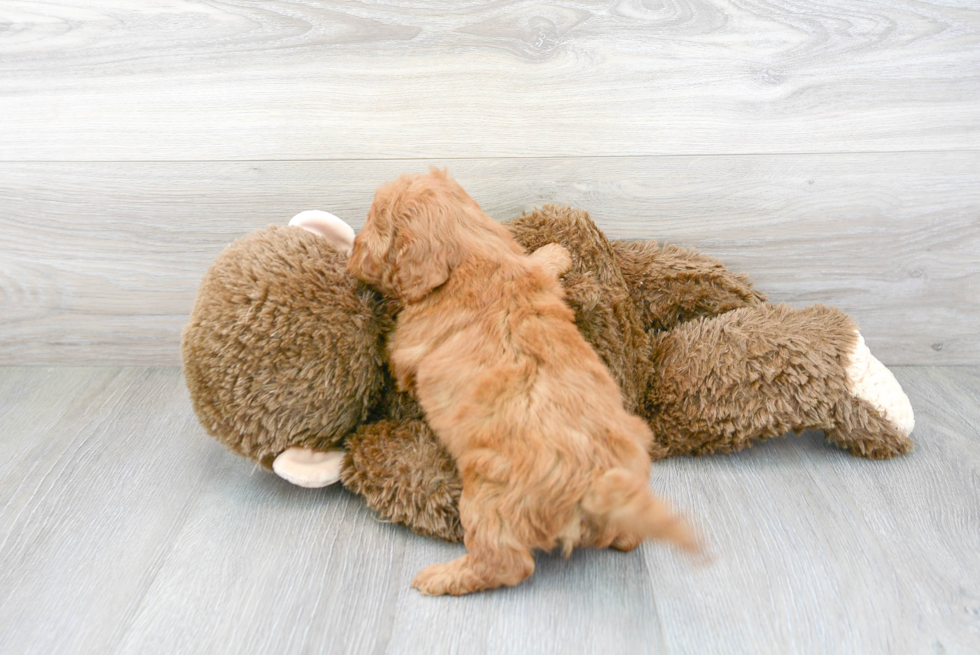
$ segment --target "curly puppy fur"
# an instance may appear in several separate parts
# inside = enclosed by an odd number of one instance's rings
[[[566,302],[572,308],[581,334],[599,355],[619,386],[626,410],[634,414],[640,407],[646,383],[651,373],[650,346],[641,319],[629,294],[627,282],[616,263],[616,257],[612,245],[584,212],[565,207],[548,207],[552,229],[543,230],[538,214],[524,215],[513,220],[506,226],[517,242],[530,254],[548,244],[557,242],[571,254],[572,265],[562,278]]]
[[[651,433],[645,423],[625,410],[620,391],[607,369],[576,328],[555,273],[568,252],[552,246],[545,257],[529,258],[507,230],[489,218],[455,181],[436,169],[428,175],[405,176],[379,189],[349,261],[348,270],[361,280],[405,301],[388,351],[399,388],[415,390],[428,422],[457,463],[463,485],[459,508],[468,554],[449,563],[430,566],[418,574],[412,585],[427,594],[462,594],[516,584],[533,573],[532,550],[561,547],[567,555],[578,545],[632,548],[644,537],[662,537],[691,549],[695,544],[689,529],[648,491]]]

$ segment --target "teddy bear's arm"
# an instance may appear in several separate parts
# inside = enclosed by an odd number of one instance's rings
[[[699,317],[718,315],[737,308],[764,304],[766,296],[754,288],[746,276],[729,271],[720,261],[701,254],[691,249],[668,245],[663,247],[652,241],[612,241],[612,247],[634,303],[646,330],[667,330],[679,324]]]
[[[363,426],[346,440],[347,451],[341,471],[341,481],[347,489],[362,496],[370,507],[385,521],[405,524],[417,533],[455,542],[462,541],[463,533],[457,508],[462,486],[454,461],[424,420],[417,419],[383,420]]]

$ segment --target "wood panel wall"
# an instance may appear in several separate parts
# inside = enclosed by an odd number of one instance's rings
[[[402,172],[446,165],[492,215],[503,220],[544,201],[584,207],[610,236],[646,238],[696,247],[751,275],[775,301],[832,303],[855,315],[873,350],[890,364],[980,364],[980,9],[967,2],[829,0],[493,3],[198,2],[166,0],[152,4],[59,0],[0,5],[0,364],[176,364],[178,339],[202,272],[225,244],[259,226],[285,222],[300,209],[325,208],[360,226],[375,186]]]

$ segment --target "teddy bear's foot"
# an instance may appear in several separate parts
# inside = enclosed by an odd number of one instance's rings
[[[296,226],[329,239],[338,250],[349,256],[352,251],[355,235],[353,230],[346,222],[334,215],[324,211],[314,210],[308,210],[299,213],[289,221],[289,226]]]
[[[309,488],[321,488],[335,483],[340,480],[342,466],[345,454],[344,450],[316,451],[307,448],[292,447],[277,456],[273,463],[273,471],[282,478],[296,485]]]
[[[854,455],[871,459],[886,459],[910,452],[915,447],[909,436],[899,431],[891,421],[885,418],[865,400],[853,396],[840,402],[834,409],[835,427],[825,430],[826,438]]]
[[[892,373],[871,353],[859,332],[858,339],[845,370],[848,389],[851,395],[840,400],[833,410],[835,427],[826,431],[828,438],[855,455],[875,459],[885,459],[909,452],[914,446],[909,436],[914,426],[914,415],[909,399]]]
[[[884,418],[892,424],[897,432],[905,436],[910,435],[914,427],[914,416],[911,404],[896,378],[869,350],[862,335],[858,334],[858,340],[846,370],[848,386],[853,395],[867,402]]]

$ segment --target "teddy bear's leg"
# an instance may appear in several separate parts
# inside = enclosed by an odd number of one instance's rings
[[[653,338],[654,373],[646,394],[645,413],[658,441],[673,454],[699,454],[740,449],[755,440],[807,429],[823,429],[829,439],[854,454],[874,458],[891,457],[911,450],[912,409],[901,387],[888,370],[870,355],[853,321],[838,310],[817,305],[803,309],[760,305],[686,323]]]
[[[826,431],[828,438],[854,454],[876,459],[886,458],[912,449],[912,441],[908,438],[914,427],[914,413],[907,396],[894,376],[869,350],[859,332],[854,349],[849,354],[846,372],[851,396],[835,407],[834,426]]]
[[[277,456],[273,462],[272,467],[276,474],[295,485],[310,488],[318,488],[328,486],[340,480],[341,474],[341,468],[345,453],[341,450],[318,451],[301,447],[291,447]]]
[[[653,241],[613,241],[612,247],[633,301],[646,330],[667,330],[683,322],[706,316],[718,315],[738,308],[763,304],[767,298],[754,288],[746,276],[729,271],[720,261],[701,254],[694,250],[675,246],[661,246]]]
[[[368,505],[385,520],[404,524],[418,533],[454,542],[460,541],[463,536],[458,507],[462,484],[454,461],[425,422],[420,419],[384,420],[363,426],[346,440],[347,451],[341,471],[341,479],[345,487],[363,497]]]

